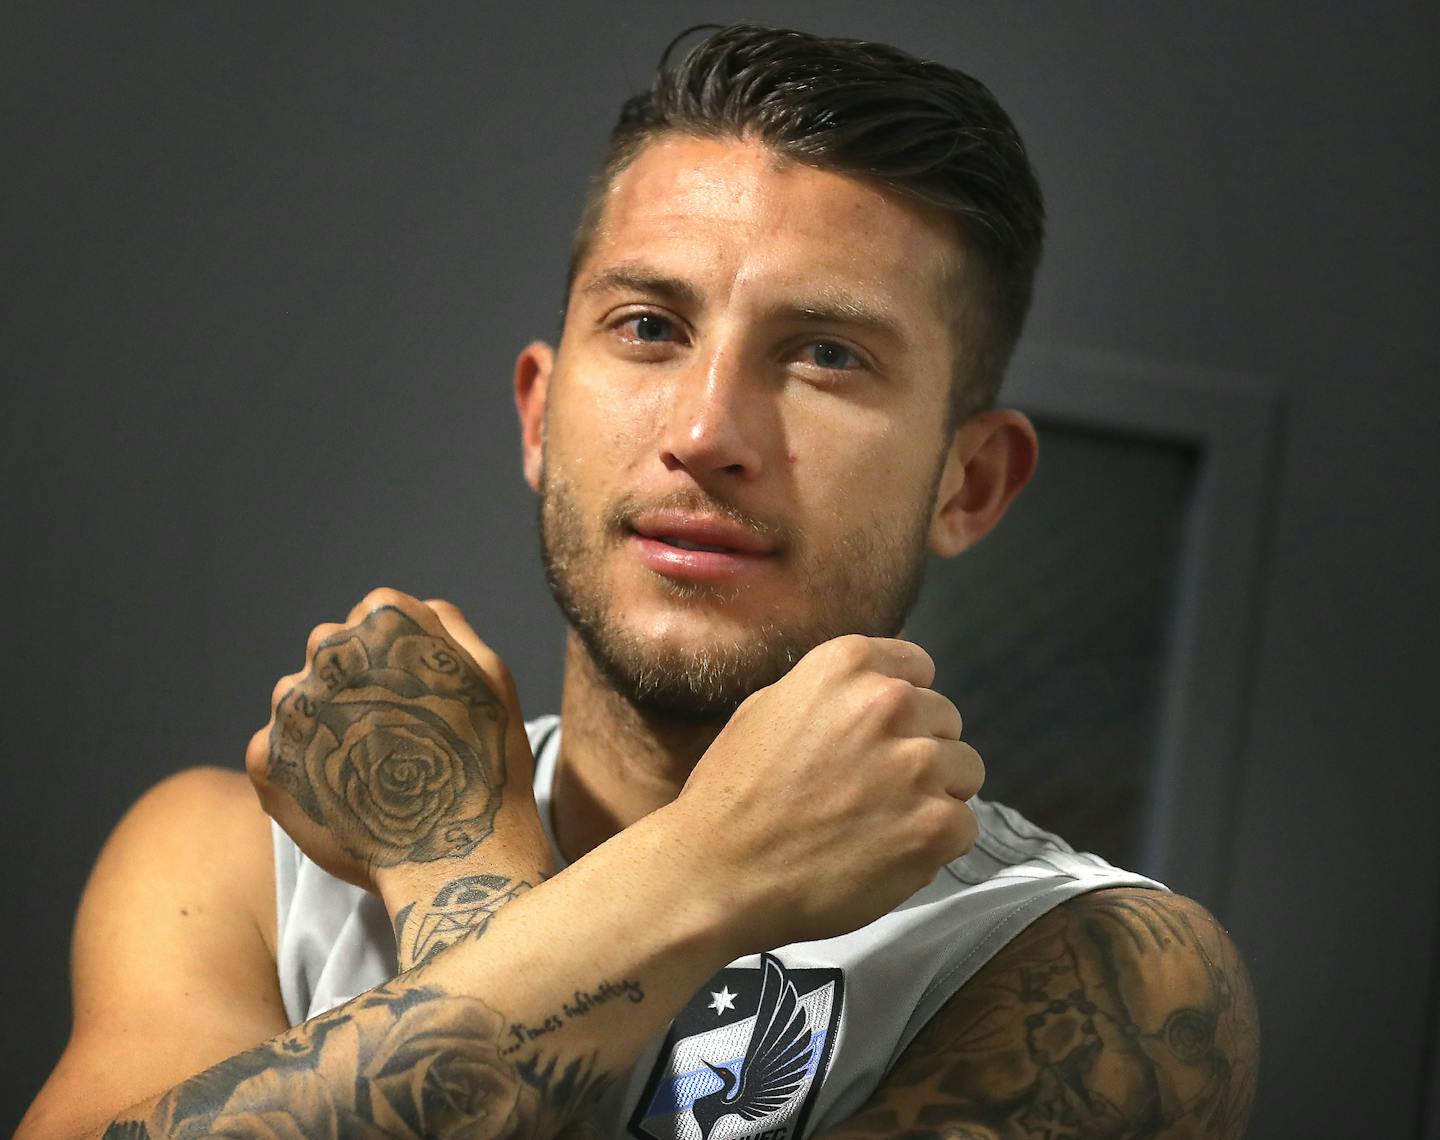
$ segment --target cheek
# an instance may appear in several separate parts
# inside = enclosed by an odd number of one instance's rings
[[[632,465],[638,455],[653,449],[663,421],[665,396],[656,389],[611,382],[601,373],[587,378],[571,378],[564,384],[550,408],[549,436],[551,449],[570,466],[603,463],[608,468],[624,468]]]
[[[934,470],[929,439],[923,442],[874,416],[876,422],[836,424],[787,430],[786,465],[800,495],[818,506],[823,501],[833,504],[841,513],[869,511],[871,503],[896,508],[927,491]]]
[[[836,435],[816,449],[791,448],[788,471],[796,501],[796,520],[805,536],[810,557],[823,561],[835,556],[835,551],[861,534],[877,538],[887,546],[897,543],[907,547],[917,528],[927,527],[940,457],[928,445],[897,443],[882,435],[862,440]]]

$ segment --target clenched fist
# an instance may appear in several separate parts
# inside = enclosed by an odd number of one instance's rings
[[[374,590],[340,623],[317,626],[308,639],[304,670],[281,679],[273,692],[271,722],[251,739],[246,757],[248,771],[264,807],[311,859],[335,876],[373,890],[386,875],[436,877],[425,866],[467,859],[484,846],[486,870],[521,868],[528,874],[549,858],[532,797],[530,751],[509,672],[449,602],[422,602],[396,590]]]
[[[663,812],[676,848],[695,860],[697,878],[729,893],[728,912],[746,935],[741,944],[751,951],[842,934],[881,917],[931,880],[943,864],[964,854],[974,843],[979,826],[966,801],[980,789],[985,771],[977,751],[960,740],[962,719],[952,702],[932,690],[934,663],[921,647],[901,640],[846,635],[815,647],[782,680],[749,696],[697,764],[678,799]]]

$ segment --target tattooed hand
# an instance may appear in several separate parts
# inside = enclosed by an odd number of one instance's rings
[[[458,863],[483,851],[485,872],[532,883],[547,870],[548,850],[536,814],[531,787],[531,757],[512,681],[501,660],[484,645],[456,608],[442,601],[423,603],[398,591],[374,590],[349,615],[344,625],[323,624],[310,633],[303,672],[282,678],[272,693],[272,721],[252,738],[247,753],[247,769],[266,810],[313,860],[336,876],[369,889],[381,889],[382,880],[423,882],[429,888],[474,867]]]

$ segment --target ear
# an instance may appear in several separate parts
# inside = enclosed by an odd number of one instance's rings
[[[523,468],[526,481],[532,489],[538,491],[542,467],[545,410],[549,379],[553,367],[554,351],[550,345],[537,341],[531,343],[520,353],[516,363],[514,383],[516,405],[521,425]]]
[[[942,557],[954,557],[980,541],[999,521],[1013,500],[1033,475],[1038,457],[1038,438],[1032,423],[1022,413],[1009,409],[992,409],[973,416],[956,430],[941,478],[930,534],[930,551]]]

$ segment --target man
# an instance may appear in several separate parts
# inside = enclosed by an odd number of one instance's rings
[[[1036,436],[1024,416],[992,405],[1026,309],[1041,236],[1040,196],[1015,129],[981,85],[880,46],[737,26],[714,34],[626,106],[580,223],[560,343],[526,347],[515,372],[527,479],[539,494],[547,575],[570,624],[562,715],[524,725],[508,673],[453,606],[382,589],[309,637],[304,667],[275,686],[272,718],[247,751],[249,779],[211,769],[177,775],[141,799],[106,845],[81,904],[75,943],[75,1029],[65,1054],[22,1125],[21,1136],[550,1136],[570,1132],[717,1140],[729,1137],[1239,1136],[1253,1091],[1257,1040],[1253,999],[1237,951],[1204,908],[1068,847],[976,794],[984,772],[922,648],[898,638],[927,552],[956,556],[994,527],[1035,466]]]

